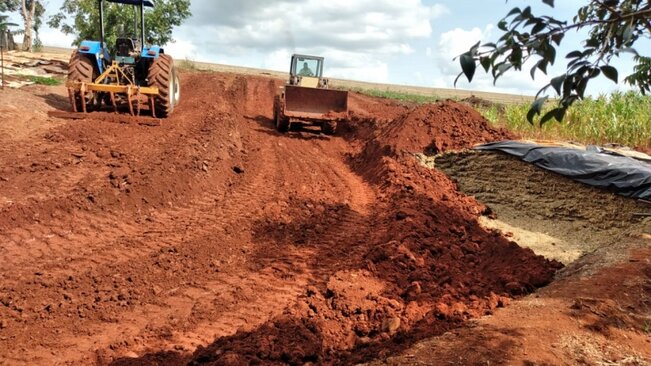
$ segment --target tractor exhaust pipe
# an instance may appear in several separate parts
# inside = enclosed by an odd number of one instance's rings
[[[104,45],[105,38],[104,19],[104,4],[103,0],[99,0],[99,6],[100,26],[100,38],[101,46],[103,49]]]
[[[141,46],[144,50],[145,44],[145,22],[144,5],[142,1],[140,2],[141,28]]]

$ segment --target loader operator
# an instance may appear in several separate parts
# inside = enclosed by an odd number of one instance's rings
[[[308,66],[308,62],[304,62],[303,67],[299,72],[298,75],[300,76],[313,77],[314,75],[312,71]]]

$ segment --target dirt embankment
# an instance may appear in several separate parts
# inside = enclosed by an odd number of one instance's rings
[[[468,147],[475,143],[500,138],[508,133],[490,128],[478,114],[469,108],[452,102],[445,102],[411,110],[397,120],[386,123],[380,111],[376,118],[357,121],[360,131],[348,131],[347,139],[360,139],[361,150],[349,154],[349,161],[355,171],[375,190],[376,200],[369,202],[361,213],[347,205],[325,206],[317,202],[290,206],[283,221],[266,220],[256,233],[267,242],[271,238],[278,246],[274,251],[281,253],[294,251],[296,247],[313,252],[318,261],[314,272],[318,274],[299,297],[296,304],[253,332],[240,332],[231,337],[223,338],[196,352],[192,359],[194,364],[245,364],[251,362],[300,364],[307,362],[345,364],[367,360],[379,355],[387,355],[418,339],[443,332],[461,324],[467,319],[491,313],[497,308],[507,305],[510,298],[524,294],[549,283],[560,264],[548,261],[479,226],[476,219],[485,208],[472,199],[459,194],[450,180],[440,172],[426,169],[417,164],[411,153],[426,151],[435,145],[441,152],[450,147]],[[341,232],[330,240],[330,230]]]
[[[371,365],[440,364],[478,365],[483,364],[522,364],[647,365],[651,359],[649,329],[651,313],[651,280],[650,245],[651,219],[640,215],[651,208],[648,204],[579,183],[536,167],[504,154],[464,151],[447,153],[425,161],[448,173],[460,190],[486,204],[489,209],[480,219],[482,226],[502,231],[504,235],[546,257],[564,262],[567,266],[558,272],[554,282],[491,316],[471,321],[465,326],[415,344],[394,356],[368,363]]]
[[[0,225],[3,244],[0,300],[0,357],[10,363],[193,364],[306,363],[347,364],[386,356],[428,336],[445,332],[549,283],[560,264],[541,257],[477,223],[486,207],[460,192],[444,173],[421,166],[412,154],[445,151],[510,136],[507,132],[493,129],[472,108],[449,101],[421,107],[409,107],[352,94],[353,119],[332,138],[304,131],[281,135],[274,131],[271,120],[273,96],[280,81],[268,78],[219,74],[184,74],[184,101],[172,117],[157,127],[141,125],[102,112],[84,118],[31,131],[20,141],[3,136]]]

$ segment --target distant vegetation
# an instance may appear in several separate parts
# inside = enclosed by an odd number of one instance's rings
[[[577,102],[568,110],[563,122],[544,124],[541,128],[538,123],[540,117],[536,117],[533,125],[527,122],[527,115],[530,105],[493,106],[488,108],[479,108],[486,118],[492,122],[505,127],[526,137],[544,139],[558,139],[597,144],[610,143],[616,143],[633,147],[651,148],[651,97],[635,92],[622,93],[618,92],[608,96],[590,97]],[[550,103],[544,110],[549,110],[553,108]]]
[[[566,140],[589,144],[599,144],[614,143],[634,147],[651,148],[651,97],[642,95],[637,92],[617,92],[608,96],[590,97],[576,103],[567,113],[562,122],[550,123],[540,126],[539,122],[540,116],[535,119],[533,125],[527,121],[527,114],[530,108],[530,104],[515,104],[511,105],[493,104],[489,106],[478,106],[474,107],[488,120],[497,126],[504,127],[521,135],[525,138]],[[375,97],[387,98],[412,103],[430,103],[441,99],[434,96],[426,96],[408,93],[377,90],[353,89],[352,91]],[[553,108],[551,101],[543,110],[549,110]]]
[[[429,96],[411,93],[384,90],[372,89],[353,88],[347,90],[374,97],[384,98],[398,100],[404,102],[423,104],[428,103],[432,103],[442,99],[436,96]]]

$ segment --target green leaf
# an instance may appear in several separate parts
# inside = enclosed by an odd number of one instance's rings
[[[480,46],[480,41],[477,42],[477,43],[472,46],[469,52],[472,55],[470,56],[475,56],[477,54],[479,46]]]
[[[556,43],[557,47],[561,43],[564,37],[564,33],[557,33],[553,35],[552,34],[552,38],[551,36],[553,42]]]
[[[532,79],[535,79],[535,72],[538,68],[538,65],[540,62],[536,64],[531,68],[530,74]]]
[[[527,114],[527,119],[529,123],[533,124],[533,119],[535,115],[539,115],[541,112],[545,102],[547,101],[548,97],[544,96],[546,97],[539,98],[535,100],[532,104],[528,113]]]
[[[515,7],[517,8],[514,8],[508,13],[506,17],[508,18],[508,17],[516,14],[520,14],[521,12],[520,8],[519,7]]]
[[[532,125],[533,125],[533,120],[536,114],[536,113],[533,109],[529,109],[529,110],[526,117],[528,122]]]
[[[566,58],[570,59],[571,58],[578,58],[583,56],[583,53],[580,51],[576,51],[576,50],[571,52],[566,55]]]
[[[546,44],[546,46],[547,46],[543,52],[544,52],[544,58],[548,60],[550,64],[554,64],[555,63],[556,55],[556,50],[552,45]]]
[[[533,35],[537,34],[546,28],[546,23],[542,22],[538,22],[532,29],[531,32]]]
[[[481,57],[480,59],[480,63],[486,72],[488,72],[490,68],[491,64],[491,59],[488,57]]]
[[[545,60],[541,60],[538,64],[538,69],[540,69],[544,74],[548,74],[547,73],[548,62]]]
[[[476,66],[475,61],[472,55],[468,52],[463,54],[460,57],[460,62],[463,73],[467,78],[469,82],[472,82],[476,69]]]
[[[456,85],[458,81],[463,74],[463,72],[459,73],[455,79],[453,84],[456,89]]]
[[[566,78],[566,75],[564,74],[562,75],[551,79],[550,83],[557,93],[559,95],[561,95],[561,88]]]
[[[532,104],[531,108],[540,113],[545,102],[547,101],[548,97],[544,96],[546,97],[539,98],[535,100]]]
[[[553,109],[548,112],[541,118],[540,123],[541,128],[542,126],[553,118],[560,122],[562,121],[566,112],[567,108],[568,107],[558,107]]]
[[[582,100],[584,97],[585,91],[587,87],[589,80],[588,78],[582,78],[584,79],[580,79],[577,84],[576,89],[578,95]]]
[[[522,61],[523,53],[521,48],[517,46],[514,46],[511,51],[511,53],[509,59],[512,65],[513,64],[518,70],[520,65],[522,65]]]
[[[542,126],[553,118],[554,118],[558,109],[559,108],[554,108],[556,109],[553,109],[544,114],[540,121],[540,126]]]
[[[616,68],[609,65],[605,65],[600,68],[604,75],[605,76],[616,83],[618,83],[618,71]]]
[[[574,85],[574,76],[567,75],[567,76],[563,82],[562,91],[562,98],[565,99],[569,98],[571,95],[572,89]]]
[[[554,0],[542,0],[544,4],[551,6],[549,7],[554,7]]]

